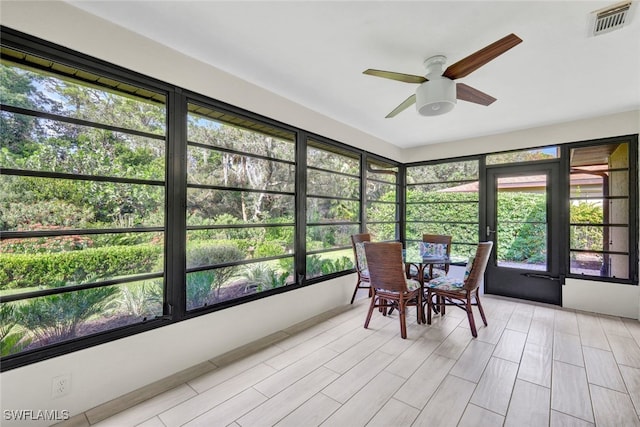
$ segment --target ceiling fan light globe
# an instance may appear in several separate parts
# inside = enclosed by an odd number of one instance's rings
[[[456,85],[454,81],[446,78],[432,79],[420,85],[416,91],[416,108],[419,114],[425,116],[433,116],[445,114],[453,109],[456,104]]]

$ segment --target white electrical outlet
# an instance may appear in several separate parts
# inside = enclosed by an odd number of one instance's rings
[[[53,378],[52,383],[52,398],[56,398],[64,396],[70,393],[71,389],[71,374],[64,374]]]

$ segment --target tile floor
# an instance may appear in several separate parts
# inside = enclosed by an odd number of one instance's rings
[[[443,318],[435,315],[432,326],[415,324],[415,311],[410,312],[407,340],[400,339],[397,313],[386,318],[375,312],[369,329],[363,329],[368,300],[362,298],[349,310],[267,347],[244,358],[228,364],[96,424],[100,426],[296,426],[519,426],[640,426],[640,321],[573,311],[521,301],[485,296],[483,300],[489,323],[488,327],[479,327],[478,339],[472,339],[464,311],[451,307]],[[482,325],[478,314],[476,324]]]

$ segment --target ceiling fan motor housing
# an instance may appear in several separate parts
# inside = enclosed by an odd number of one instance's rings
[[[430,80],[420,85],[416,91],[416,108],[419,114],[425,116],[432,116],[444,114],[452,110],[456,104],[456,85],[454,81],[443,77]]]

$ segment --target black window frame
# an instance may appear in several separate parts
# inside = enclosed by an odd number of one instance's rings
[[[95,334],[72,339],[40,348],[16,353],[2,358],[0,372],[6,371],[164,326],[246,303],[353,273],[353,268],[310,279],[305,279],[306,273],[306,143],[309,138],[329,145],[340,151],[352,153],[362,161],[369,156],[402,169],[402,163],[305,130],[153,78],[0,25],[1,45],[95,73],[115,80],[162,93],[166,98],[165,167],[165,223],[163,229],[165,233],[164,254],[164,299],[162,316],[129,326],[106,330]],[[194,102],[250,120],[285,130],[296,135],[295,148],[296,177],[295,182],[295,209],[294,266],[296,280],[294,284],[191,310],[186,310],[186,234],[188,229],[186,218],[187,166],[187,118],[189,102]],[[365,183],[365,171],[361,166],[359,179]],[[366,209],[361,191],[360,214]],[[366,228],[363,216],[358,224],[361,230]],[[396,217],[401,219],[401,213],[397,212]]]

